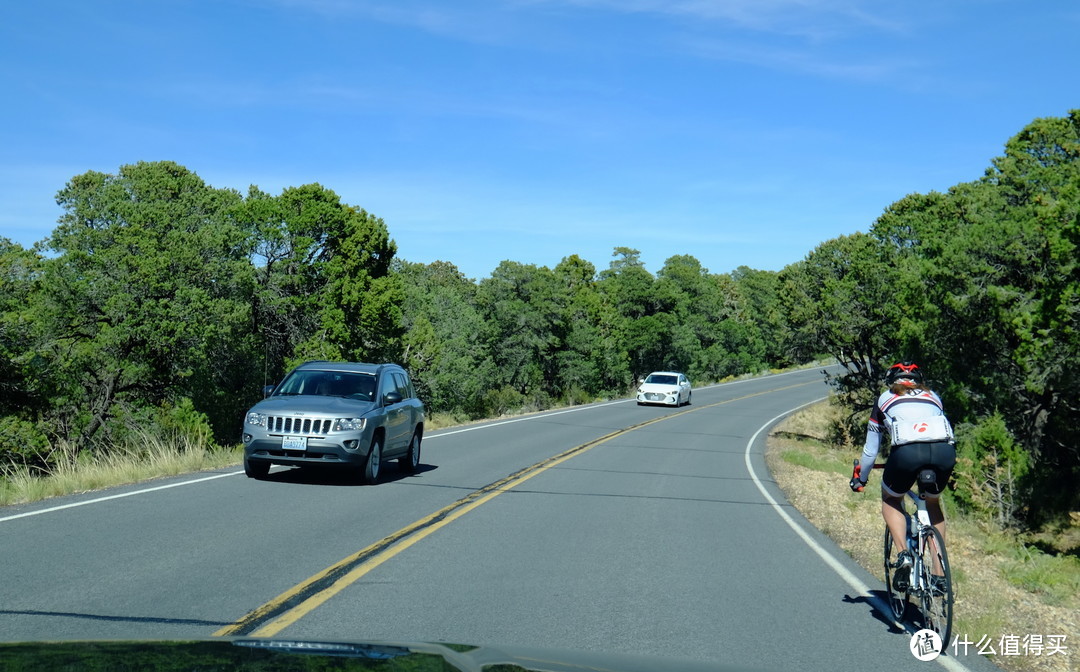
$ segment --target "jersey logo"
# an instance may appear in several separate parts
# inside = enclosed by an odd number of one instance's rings
[[[906,421],[890,416],[886,417],[890,428],[890,436],[894,445],[900,445],[912,442],[925,442],[952,441],[954,437],[950,423],[944,415],[928,417],[924,420]]]

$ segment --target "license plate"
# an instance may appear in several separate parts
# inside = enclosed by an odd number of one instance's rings
[[[307,437],[299,436],[300,437],[288,436],[282,438],[282,450],[306,451],[307,443]]]

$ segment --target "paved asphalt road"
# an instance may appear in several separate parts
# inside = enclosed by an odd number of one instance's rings
[[[937,663],[919,663],[908,650],[910,637],[884,617],[881,580],[860,569],[793,510],[770,480],[761,454],[766,428],[792,410],[827,395],[819,369],[772,376],[694,390],[692,405],[679,409],[637,406],[633,401],[618,401],[432,433],[424,442],[419,473],[407,477],[388,464],[380,485],[360,487],[328,475],[276,469],[267,481],[253,481],[231,469],[0,510],[0,640],[183,638],[228,634],[281,637],[443,641],[657,655],[774,670],[940,669]],[[942,658],[949,670],[997,670],[984,657]]]

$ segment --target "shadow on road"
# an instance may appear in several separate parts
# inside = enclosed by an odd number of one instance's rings
[[[58,617],[102,621],[111,621],[141,623],[156,623],[178,625],[212,626],[217,627],[229,625],[232,623],[195,619],[155,617],[121,616],[67,612],[32,610],[0,610],[0,615]]]
[[[863,595],[855,596],[845,595],[842,600],[848,604],[860,604],[865,605],[871,615],[885,625],[890,633],[897,634],[902,634],[907,631],[897,625],[891,612],[887,610],[888,596],[884,590],[872,590],[871,596]],[[909,622],[906,618],[910,615],[906,613],[904,622]],[[909,611],[912,606],[908,604]]]
[[[313,467],[293,467],[272,471],[266,476],[258,480],[272,482],[294,484],[345,487],[364,487],[357,475],[338,468],[311,466]],[[437,469],[437,465],[430,465],[420,463],[412,474],[402,470],[395,465],[384,465],[379,474],[378,484],[405,480]]]

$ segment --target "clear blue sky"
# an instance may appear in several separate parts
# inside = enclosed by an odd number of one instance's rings
[[[886,206],[908,193],[941,190],[979,177],[1007,140],[1035,117],[1062,116],[1080,104],[1080,2],[1062,1],[840,0],[200,0],[76,1],[7,2],[0,37],[0,235],[27,246],[48,237],[60,213],[53,196],[71,177],[89,170],[111,172],[136,161],[173,160],[215,185],[246,192],[250,183],[276,195],[285,187],[318,182],[385,221],[403,259],[420,262],[447,260],[477,280],[488,276],[503,259],[552,267],[573,253],[607,269],[614,246],[634,247],[654,274],[671,255],[691,254],[715,274],[745,266],[778,271],[829,239],[867,229]]]

